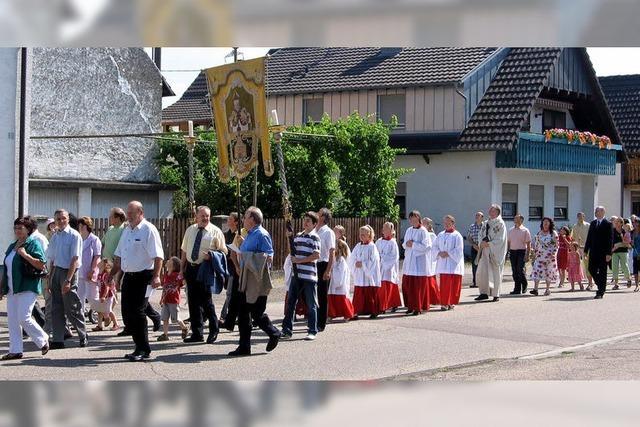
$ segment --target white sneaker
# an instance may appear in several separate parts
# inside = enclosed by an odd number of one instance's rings
[[[309,333],[304,339],[304,340],[308,341],[312,341],[316,339],[316,335],[314,334]]]

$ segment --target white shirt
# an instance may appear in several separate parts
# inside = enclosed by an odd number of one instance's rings
[[[399,282],[399,249],[395,238],[386,241],[384,238],[379,238],[376,242],[376,246],[379,252],[381,261],[381,269],[382,281],[390,282],[397,285]]]
[[[355,286],[367,287],[371,286],[376,287],[381,287],[380,258],[379,253],[375,244],[371,243],[366,244],[358,243],[354,248],[350,256],[348,264],[352,274]],[[362,266],[358,268],[355,266],[358,261],[362,262]]]
[[[16,251],[12,250],[9,255],[6,256],[4,261],[7,272],[8,284],[9,294],[13,294],[13,289],[12,268],[12,264],[14,259],[16,255]]]
[[[316,232],[320,238],[320,257],[317,262],[328,262],[329,260],[330,250],[336,248],[335,235],[334,231],[326,225],[324,225],[320,228]]]
[[[44,252],[46,254],[49,244],[49,242],[46,236],[45,236],[36,229],[36,231],[35,229],[31,235],[31,237],[32,237],[40,242]]]
[[[452,231],[454,232],[448,233],[445,230],[438,234],[433,247],[433,253],[436,258],[436,274],[447,274],[464,275],[464,255],[463,253],[464,243],[462,235],[456,230]],[[448,257],[445,258],[437,256],[439,252],[448,252]]]
[[[432,261],[430,257],[430,253],[433,243],[429,234],[425,227],[421,226],[417,229],[412,226],[406,230],[403,245],[405,249],[405,258],[403,266],[403,274],[413,276],[434,276],[435,273]],[[411,248],[407,246],[407,241],[414,241]]]
[[[134,228],[128,226],[123,230],[121,238],[115,251],[114,255],[121,258],[121,269],[125,272],[139,272],[145,270],[153,270],[155,258],[164,258],[164,253],[159,233],[155,226],[144,219]]]

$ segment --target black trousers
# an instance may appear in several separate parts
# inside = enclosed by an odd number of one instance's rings
[[[280,331],[275,327],[267,314],[265,313],[267,301],[267,296],[258,297],[255,303],[251,304],[247,303],[245,293],[239,291],[235,295],[238,299],[238,305],[239,309],[238,318],[239,331],[240,335],[239,348],[247,350],[251,348],[252,320],[256,322],[259,328],[263,331],[270,337],[280,335]]]
[[[194,266],[188,264],[185,271],[185,279],[187,282],[187,287],[188,305],[192,335],[195,337],[204,337],[203,314],[209,322],[209,334],[216,335],[219,331],[218,320],[212,298],[212,294],[210,289],[205,287],[203,283],[196,280],[198,272],[199,266]]]
[[[514,282],[514,292],[519,293],[525,292],[528,286],[526,277],[525,266],[526,261],[525,258],[526,252],[525,248],[520,250],[510,250],[510,261],[512,270],[512,274]]]
[[[145,309],[145,313],[147,317],[151,320],[154,326],[158,328],[161,326],[161,316],[159,312],[155,310],[151,303],[148,303]],[[129,328],[128,328],[123,314],[123,322],[124,326],[123,330],[126,332],[129,332]]]
[[[472,273],[473,279],[473,286],[477,286],[476,283],[476,274],[478,266],[475,264],[475,260],[478,254],[478,251],[472,247],[471,250]]]
[[[122,286],[122,315],[128,331],[131,333],[135,346],[135,353],[151,353],[148,339],[147,308],[149,305],[146,295],[147,286],[150,285],[153,274],[153,270],[144,270],[144,271],[132,273],[125,273]]]
[[[318,280],[317,285],[318,310],[317,315],[317,323],[318,331],[323,331],[325,328],[328,315],[328,292],[330,281],[323,280],[328,264],[327,262],[318,262],[317,265]]]
[[[225,328],[231,329],[236,323],[238,318],[239,312],[239,292],[237,291],[239,284],[239,278],[235,271],[232,274],[232,280],[233,282],[231,292],[231,297],[228,304],[226,316],[224,320],[225,324]]]
[[[604,256],[603,257],[589,256],[588,269],[598,289],[596,295],[602,296],[605,294],[607,282],[607,274],[608,264]]]

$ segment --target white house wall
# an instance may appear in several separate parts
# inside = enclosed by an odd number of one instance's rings
[[[0,205],[0,260],[4,258],[4,251],[12,240],[13,236],[12,230],[13,222],[18,213],[17,170],[17,143],[16,120],[17,97],[18,49],[12,48],[0,48],[0,185],[3,190],[3,194]]]
[[[598,176],[597,195],[596,194],[597,205],[601,205],[606,208],[607,216],[613,215],[618,216],[622,215],[620,211],[622,198],[621,192],[622,184],[621,180],[622,168],[621,164],[616,164],[616,174],[609,176]]]
[[[433,219],[438,230],[442,229],[442,218],[449,213],[456,218],[460,230],[465,232],[468,225],[473,222],[475,212],[479,210],[486,212],[491,202],[491,185],[494,160],[492,152],[471,152],[467,153],[446,153],[438,155],[429,155],[429,164],[427,164],[422,155],[406,155],[396,156],[395,167],[414,168],[416,172],[398,178],[400,182],[407,182],[407,213],[415,209],[419,210],[423,216],[428,216]],[[408,221],[404,220],[402,224],[402,231],[407,227]]]
[[[592,213],[595,206],[594,192],[595,176],[547,171],[520,169],[509,169],[495,168],[497,194],[496,203],[502,204],[501,188],[504,183],[518,185],[518,200],[517,211],[525,217],[525,224],[531,231],[539,230],[540,219],[529,220],[529,185],[544,185],[544,216],[554,217],[555,191],[554,186],[568,186],[568,213],[567,220],[556,220],[556,227],[575,223],[577,212],[585,212],[588,218],[593,217]],[[505,220],[508,224],[512,225],[512,220]]]

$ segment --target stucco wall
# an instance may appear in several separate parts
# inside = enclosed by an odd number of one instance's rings
[[[37,48],[32,50],[32,78],[30,82],[31,100],[31,136],[101,134],[147,133],[160,131],[162,90],[160,73],[142,48],[101,48],[61,49]],[[112,139],[31,140],[29,144],[29,178],[35,178],[143,182],[158,182],[157,170],[154,165],[155,141],[150,139],[134,138],[110,138]]]
[[[406,155],[398,156],[395,163],[396,167],[415,168],[415,172],[401,177],[399,181],[407,183],[407,213],[414,209],[419,210],[423,216],[427,216],[433,219],[436,224],[441,224],[444,216],[451,213],[456,219],[461,232],[466,233],[467,226],[473,222],[475,212],[480,210],[485,212],[491,203],[491,191],[492,171],[494,162],[493,153],[489,152],[473,152],[471,153],[446,153],[438,155],[430,155],[428,164],[421,155]],[[407,226],[408,221],[402,221],[402,233]],[[442,225],[437,225],[438,232],[442,230]]]
[[[607,216],[614,215],[618,216],[621,215],[620,209],[621,205],[621,164],[616,164],[616,174],[611,176],[598,176],[598,182],[596,194],[597,205],[601,205],[606,208]]]
[[[12,229],[13,221],[17,215],[17,184],[16,117],[16,98],[18,65],[17,60],[18,50],[14,48],[0,48],[0,186],[3,190],[0,206],[0,260],[4,259],[4,252],[12,239]]]

